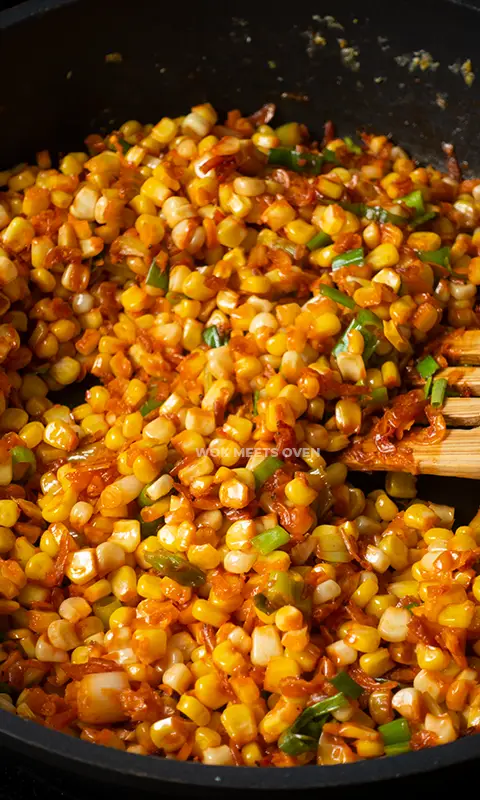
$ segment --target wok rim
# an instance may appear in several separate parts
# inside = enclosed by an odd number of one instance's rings
[[[288,767],[280,769],[225,766],[217,767],[191,762],[182,762],[162,757],[139,755],[93,744],[0,710],[0,735],[7,745],[48,762],[53,757],[61,757],[60,768],[92,769],[134,781],[163,782],[194,787],[228,789],[283,790],[300,789],[338,788],[408,777],[464,763],[479,756],[480,746],[476,736],[465,737],[452,743],[392,757],[360,761],[346,765]],[[0,29],[4,30],[42,14],[80,2],[80,0],[28,0],[12,8],[0,11]],[[477,13],[480,9],[463,0],[445,0],[451,5],[456,5]]]
[[[163,782],[194,787],[230,789],[281,790],[330,788],[362,785],[425,773],[451,766],[457,766],[478,756],[479,744],[476,736],[466,737],[452,743],[392,757],[359,761],[351,764],[324,766],[311,765],[286,768],[259,768],[228,766],[215,767],[193,762],[182,762],[167,758],[129,753],[80,740],[61,732],[46,728],[35,722],[23,719],[5,711],[0,711],[0,734],[9,739],[6,743],[37,758],[53,756],[62,758],[65,767],[88,768],[125,778],[132,782],[144,779],[150,783]],[[62,769],[63,764],[55,762]]]

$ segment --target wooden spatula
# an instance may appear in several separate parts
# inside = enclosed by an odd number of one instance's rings
[[[341,459],[351,470],[377,471],[382,470],[405,471],[414,473],[480,479],[480,330],[456,333],[446,338],[442,349],[445,356],[452,365],[438,373],[434,378],[446,378],[450,387],[470,396],[448,398],[443,408],[443,414],[449,428],[443,440],[438,443],[430,443],[420,428],[416,427],[402,439],[390,453],[380,453],[370,437],[358,437],[350,448],[342,454]]]

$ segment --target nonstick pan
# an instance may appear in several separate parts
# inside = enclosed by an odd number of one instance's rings
[[[80,146],[88,133],[110,129],[128,119],[156,121],[165,114],[174,116],[207,99],[221,112],[238,106],[248,114],[267,102],[276,102],[278,121],[299,120],[321,136],[325,120],[333,119],[340,134],[353,134],[362,128],[390,135],[418,160],[442,165],[441,141],[453,142],[465,175],[480,174],[480,64],[476,62],[480,18],[479,3],[457,3],[444,0],[398,0],[394,3],[379,3],[375,0],[317,0],[291,4],[185,0],[180,4],[138,0],[51,0],[28,2],[0,14],[0,169],[33,157],[35,152],[48,147],[53,154]],[[478,737],[468,737],[441,748],[343,766],[278,769],[218,768],[160,758],[138,756],[92,745],[0,711],[0,739],[6,744],[53,765],[139,789],[158,789],[164,783],[176,784],[175,792],[202,787],[211,791],[263,789],[270,791],[345,787],[411,776],[474,760],[480,749]],[[474,515],[479,505],[477,482],[440,479],[421,480],[420,495],[456,505],[462,524]]]

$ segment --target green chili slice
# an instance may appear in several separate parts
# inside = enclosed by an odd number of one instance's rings
[[[401,200],[407,207],[414,208],[417,215],[424,214],[425,210],[423,195],[421,190],[415,190],[401,199]]]
[[[433,219],[437,216],[437,212],[429,211],[424,214],[420,216],[415,218],[409,222],[410,227],[416,228],[425,223]]]
[[[111,614],[116,610],[122,607],[121,602],[116,598],[112,594],[93,603],[93,611],[95,616],[100,619],[104,626],[105,630],[109,630],[109,622]]]
[[[198,587],[204,584],[206,580],[206,576],[203,571],[180,556],[163,550],[159,550],[152,553],[146,553],[144,557],[147,562],[151,564],[153,568],[163,576],[169,577],[183,586],[188,586],[192,588]]]

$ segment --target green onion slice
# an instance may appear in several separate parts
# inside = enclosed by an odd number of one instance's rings
[[[147,416],[150,412],[160,407],[163,403],[163,401],[158,400],[154,398],[151,398],[145,402],[140,408],[140,412],[143,417]]]
[[[146,280],[146,285],[166,291],[168,290],[169,282],[169,269],[161,270],[157,264],[154,258],[149,269]]]
[[[446,246],[434,251],[420,251],[418,254],[419,258],[424,262],[437,264],[450,270],[450,248]]]
[[[253,471],[253,472],[257,489],[261,487],[275,472],[276,470],[284,467],[285,463],[279,458],[275,456],[267,456]]]
[[[432,389],[431,394],[431,405],[434,407],[439,407],[443,405],[448,384],[447,380],[443,378],[440,378],[433,381]]]
[[[438,363],[431,355],[427,355],[419,361],[417,363],[416,368],[421,377],[426,380],[433,375],[440,369],[440,365]]]
[[[206,575],[203,571],[180,556],[163,550],[160,550],[152,553],[145,553],[144,557],[147,562],[151,564],[153,568],[163,576],[169,577],[183,586],[187,586],[194,588],[201,586],[206,582]]]
[[[333,287],[329,286],[325,284],[320,284],[320,292],[325,296],[341,305],[353,310],[355,307],[355,303],[353,299],[344,293],[337,289]]]
[[[408,722],[405,718],[399,718],[378,727],[380,733],[386,746],[395,745],[408,742],[411,737],[411,733]]]
[[[331,267],[333,271],[346,266],[359,265],[364,263],[364,253],[363,248],[356,248],[358,249],[353,249],[335,257],[332,262]]]
[[[330,679],[330,683],[332,683],[338,691],[343,693],[347,697],[354,699],[357,699],[364,691],[362,687],[348,675],[346,671],[340,671],[335,677]]]
[[[324,164],[328,162],[339,165],[339,162],[332,150],[325,149],[322,154],[314,154],[306,152],[300,152],[296,150],[290,150],[287,148],[272,148],[269,153],[268,158],[268,163],[283,167],[299,173],[305,172],[311,175],[320,175]]]
[[[332,240],[330,236],[322,231],[318,232],[306,245],[309,250],[313,250],[325,247],[332,243]]]
[[[267,555],[271,552],[286,544],[290,541],[290,536],[287,531],[280,526],[277,525],[252,538],[251,543],[253,547],[263,555]]]
[[[225,345],[228,343],[229,339],[228,335],[224,333],[221,333],[216,325],[207,327],[203,330],[202,337],[204,341],[209,347],[213,348],[217,348]]]

